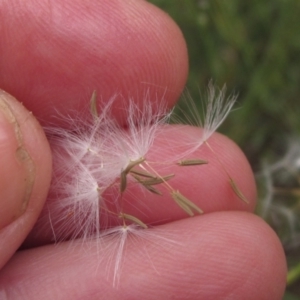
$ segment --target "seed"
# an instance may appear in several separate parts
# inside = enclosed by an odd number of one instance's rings
[[[137,224],[143,228],[146,229],[149,227],[139,219],[129,214],[124,213],[120,213],[119,217],[123,219],[126,219],[131,221]]]
[[[125,190],[127,186],[127,174],[130,172],[133,167],[145,161],[145,158],[142,157],[135,161],[130,161],[126,168],[121,172],[121,174],[120,179],[121,177],[120,190],[122,194]]]
[[[151,178],[156,178],[157,176],[150,173],[146,171],[141,170],[131,169],[129,172],[142,177]]]
[[[153,193],[158,195],[162,195],[162,193],[157,189],[152,186],[144,185],[143,185],[147,190]]]
[[[125,190],[127,186],[127,174],[125,172],[121,172],[121,177],[120,190],[122,194]]]
[[[174,174],[171,174],[166,176],[160,177],[158,177],[145,180],[139,179],[138,180],[141,184],[149,186],[160,184],[165,182],[174,177]]]
[[[96,90],[94,90],[91,97],[90,102],[90,111],[92,115],[96,120],[99,116],[97,108],[97,95]]]
[[[145,159],[145,158],[142,157],[134,161],[130,161],[127,166],[123,171],[124,172],[127,174],[131,171],[131,169],[137,165],[138,165],[146,160]]]
[[[188,159],[186,160],[180,160],[177,164],[181,166],[192,166],[197,165],[208,164],[208,161],[199,159]]]
[[[238,197],[243,201],[248,204],[249,204],[249,201],[248,200],[240,190],[235,182],[231,177],[230,179],[230,184],[233,190]]]
[[[172,197],[178,205],[184,209],[188,214],[192,216],[194,215],[192,211],[192,209],[196,211],[200,214],[204,213],[203,212],[199,207],[186,197],[182,195],[179,191],[172,191],[171,195]]]

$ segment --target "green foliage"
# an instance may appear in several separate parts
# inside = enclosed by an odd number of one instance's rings
[[[194,100],[199,99],[200,91],[203,95],[210,79],[220,87],[226,83],[229,92],[239,93],[236,109],[221,127],[221,131],[237,142],[246,154],[254,169],[260,170],[262,161],[271,162],[281,157],[288,146],[288,139],[299,137],[300,128],[300,0],[278,0],[268,1],[254,0],[250,1],[228,0],[150,0],[168,13],[176,22],[181,29],[186,40],[190,59],[190,69],[187,87],[188,92]],[[283,299],[290,300],[300,299],[300,266],[299,247],[292,251],[286,249],[287,259],[289,263],[289,286]],[[287,213],[296,214],[293,205],[299,207],[299,199],[292,199],[292,205],[288,204],[285,196],[282,203],[282,195],[277,196],[278,188],[273,186],[276,196],[271,202],[282,215],[285,211],[281,209],[283,203]],[[289,231],[284,218],[280,227],[275,229],[283,240],[289,236],[284,233]],[[292,196],[295,189],[290,187],[291,181],[281,186]]]
[[[298,20],[300,9],[300,2],[296,0],[282,0],[264,1],[258,0],[248,1],[228,0],[184,0],[179,1],[167,0],[152,0],[151,2],[165,10],[177,23],[181,29],[187,42],[190,60],[190,73],[187,85],[189,92],[194,100],[199,98],[199,90],[203,92],[211,78],[219,87],[226,83],[229,91],[239,93],[237,110],[231,114],[221,130],[237,142],[246,153],[252,165],[256,168],[262,157],[267,157],[275,151],[280,154],[283,149],[282,145],[287,137],[300,131],[300,68],[300,24]]]

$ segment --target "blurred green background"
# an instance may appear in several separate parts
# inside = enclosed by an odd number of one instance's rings
[[[190,70],[187,88],[193,99],[199,99],[199,91],[204,92],[211,78],[220,88],[225,82],[229,92],[236,92],[239,96],[235,109],[219,130],[235,140],[246,154],[255,172],[260,172],[262,168],[262,162],[275,162],[283,156],[288,146],[289,139],[299,139],[300,124],[300,0],[279,0],[267,1],[255,0],[249,1],[227,0],[151,0],[151,2],[161,8],[173,18],[181,29],[187,42],[190,61]],[[300,299],[300,282],[299,277],[300,247],[295,247],[286,251],[290,269],[296,274],[289,283],[285,297],[286,300]],[[299,205],[299,194],[296,198],[287,193],[287,198],[293,197],[293,206],[286,206],[294,213],[295,202]],[[300,188],[300,174],[292,185],[293,190]],[[277,231],[285,232],[284,228],[276,228]],[[258,181],[263,181],[262,177],[258,177]],[[265,218],[273,225],[271,219]],[[285,222],[281,222],[282,226],[286,226]]]

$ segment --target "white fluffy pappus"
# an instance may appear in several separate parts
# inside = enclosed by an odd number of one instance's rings
[[[127,108],[127,129],[120,125],[114,118],[111,112],[111,108],[114,101],[114,97],[101,109],[101,113],[94,116],[88,124],[76,121],[70,126],[73,130],[68,130],[60,128],[45,128],[53,151],[54,167],[54,177],[52,181],[50,194],[52,199],[47,206],[51,220],[55,240],[62,240],[70,238],[93,238],[100,235],[100,218],[102,209],[102,216],[112,213],[107,206],[112,204],[108,203],[103,195],[108,189],[110,194],[109,201],[113,198],[118,202],[120,197],[120,191],[119,184],[122,171],[126,169],[130,163],[145,157],[155,138],[159,133],[161,126],[166,123],[170,113],[166,109],[163,103],[158,103],[152,106],[145,102],[141,109],[132,99]],[[113,205],[118,207],[117,203]]]
[[[113,286],[117,287],[122,277],[122,263],[128,255],[130,250],[135,250],[135,258],[137,254],[142,257],[143,261],[159,275],[159,266],[156,265],[155,258],[150,255],[149,252],[155,252],[157,256],[162,250],[167,255],[172,255],[173,248],[184,247],[182,243],[178,242],[175,237],[176,231],[169,231],[156,228],[150,228],[146,230],[135,224],[132,224],[127,226],[119,226],[103,231],[101,238],[106,240],[105,246],[102,244],[101,250],[109,259],[105,261],[101,260],[101,265],[105,267],[111,279]],[[128,242],[130,242],[130,247],[128,247]]]
[[[187,156],[192,154],[207,141],[224,120],[234,104],[236,96],[225,97],[225,87],[217,91],[210,82],[206,101],[204,117],[196,111],[196,106],[192,104],[193,116],[193,124],[203,127],[202,135],[197,138],[187,136],[186,140],[174,142],[174,135],[166,136],[166,145],[185,144],[182,153],[178,153],[178,148],[174,152],[174,156],[162,161],[154,163],[147,160],[147,155],[154,142],[170,119],[171,112],[167,110],[164,101],[153,103],[147,98],[138,105],[132,99],[125,108],[127,116],[125,129],[112,115],[112,108],[115,98],[112,99],[98,111],[93,97],[91,103],[91,117],[89,122],[84,123],[77,120],[71,124],[72,131],[59,128],[48,128],[47,133],[53,150],[54,168],[54,176],[50,194],[51,198],[46,207],[47,212],[43,215],[49,218],[55,241],[81,238],[83,242],[89,239],[96,239],[100,245],[103,237],[110,236],[113,240],[116,236],[115,260],[114,267],[113,284],[118,283],[122,259],[128,234],[142,236],[147,232],[149,224],[145,224],[143,220],[124,211],[123,204],[123,196],[126,192],[128,185],[138,185],[146,193],[141,193],[140,198],[146,198],[149,193],[161,198],[161,192],[157,187],[163,185],[177,205],[190,216],[203,213],[200,208],[178,190],[177,186],[172,186],[172,179],[176,174],[161,175],[156,169],[156,163],[163,164],[178,164],[179,158],[182,167],[193,165],[203,165],[202,159],[184,160]],[[245,198],[231,178],[231,187],[240,198],[246,202]],[[110,219],[116,219],[119,226],[113,228]]]
[[[210,80],[206,94],[202,97],[200,106],[201,111],[189,94],[184,99],[184,107],[186,111],[181,110],[181,112],[184,116],[183,122],[202,128],[201,134],[197,137],[187,135],[183,143],[189,146],[184,155],[187,156],[205,143],[220,126],[231,111],[233,106],[236,102],[237,96],[233,95],[226,96],[226,84],[220,89],[214,86],[214,84]],[[180,117],[174,116],[175,122],[182,122]]]
[[[299,217],[300,213],[299,206],[300,182],[300,144],[299,139],[294,137],[286,144],[288,144],[286,153],[278,160],[271,164],[264,162],[261,172],[256,175],[259,179],[261,194],[263,195],[257,212],[275,229],[281,240],[286,250],[299,248],[300,244],[299,240],[300,232],[300,226]]]

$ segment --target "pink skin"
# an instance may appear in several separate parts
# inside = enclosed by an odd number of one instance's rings
[[[148,221],[158,222],[168,215],[171,219],[148,232],[156,233],[143,240],[129,240],[118,290],[113,288],[105,266],[90,267],[96,265],[98,256],[107,261],[116,242],[107,238],[107,249],[98,250],[94,241],[83,251],[82,245],[68,242],[20,251],[13,254],[32,228],[44,203],[49,184],[51,159],[47,144],[36,122],[31,118],[23,129],[25,145],[37,168],[38,174],[27,210],[16,220],[0,230],[0,249],[1,265],[7,263],[0,273],[0,289],[7,299],[222,299],[281,299],[285,288],[286,265],[283,250],[277,237],[265,222],[252,214],[255,204],[256,192],[252,172],[244,156],[235,144],[223,136],[216,134],[211,139],[211,144],[230,174],[237,182],[251,203],[247,207],[224,184],[225,175],[221,172],[215,157],[204,147],[200,154],[210,159],[212,167],[198,176],[188,176],[192,169],[180,172],[180,184],[196,197],[197,204],[206,211],[205,215],[188,218],[166,197],[163,206],[154,206]],[[184,87],[187,74],[187,57],[186,46],[179,29],[167,15],[145,1],[99,0],[82,1],[76,0],[10,1],[0,2],[1,69],[0,86],[18,98],[45,124],[63,123],[54,117],[86,106],[92,92],[95,88],[104,101],[117,92],[123,95],[120,101],[129,96],[143,96],[146,89],[155,99],[164,95],[171,107]],[[163,232],[172,234],[172,240],[180,244],[167,246],[165,250],[154,246],[157,242],[157,236]],[[0,121],[1,130],[13,139],[13,134]],[[22,109],[15,108],[14,112],[24,118],[29,113]],[[199,192],[189,191],[189,186],[199,185]],[[7,173],[15,174],[16,166],[8,167]],[[164,144],[158,140],[154,147],[165,149]],[[122,120],[122,113],[115,108],[115,114]],[[147,260],[143,252],[144,246],[148,249]],[[8,191],[1,191],[0,202]],[[168,214],[160,214],[168,208]],[[9,147],[0,151],[9,151]],[[32,244],[41,242],[32,240]]]
[[[161,99],[162,95],[172,107],[182,90],[187,76],[187,56],[185,43],[179,30],[165,14],[152,5],[138,1],[131,1],[130,6],[119,0],[82,2],[78,1],[43,0],[36,4],[32,1],[20,2],[2,1],[0,15],[3,25],[0,62],[1,68],[0,80],[2,88],[26,104],[27,108],[33,111],[45,125],[57,121],[57,112],[63,115],[74,110],[80,110],[86,107],[86,102],[96,88],[101,99],[105,101],[116,94],[120,94],[119,101],[129,97],[140,98],[148,91],[151,97]]]
[[[158,136],[146,157],[152,167],[162,176],[170,174],[176,174],[168,183],[174,190],[178,190],[196,204],[206,213],[229,210],[253,212],[256,204],[256,195],[255,182],[249,165],[243,154],[237,146],[225,136],[216,133],[208,141],[214,152],[206,145],[202,145],[199,149],[184,158],[200,158],[208,161],[207,165],[183,167],[176,165],[176,161],[162,164],[175,156],[176,145],[181,144],[177,142],[183,140],[189,135],[196,138],[201,136],[201,130],[193,127],[176,125],[171,128],[167,126],[163,132]],[[130,182],[129,174],[127,188],[123,195],[123,211],[138,218],[147,224],[157,225],[167,223],[187,217],[187,213],[176,204],[170,195],[170,189],[164,184],[156,186],[164,195],[158,196],[149,192],[134,182]],[[54,222],[66,217],[71,210],[55,211],[55,207],[60,207],[60,200],[54,190],[48,197],[48,206],[43,210],[39,221],[26,240],[26,246],[33,245],[39,245],[51,242],[53,238],[52,225],[56,233],[60,232],[61,226],[65,227],[61,221],[57,224]],[[119,188],[119,183],[116,183],[116,187],[108,189],[104,198],[110,210],[118,213],[119,206],[109,205],[109,203],[115,203]],[[103,209],[102,222],[102,227],[114,224],[120,224],[120,220]],[[248,200],[249,205],[242,201],[234,192],[229,183],[229,175],[233,179]],[[69,235],[63,238],[69,238],[76,230],[71,222],[68,228]],[[51,224],[49,220],[49,206],[51,215]],[[241,171],[249,176],[240,176]],[[184,151],[189,148],[187,146],[180,150]],[[168,147],[164,142],[168,140]]]
[[[279,242],[273,231],[260,219],[252,214],[241,212],[217,212],[194,218],[190,218],[164,225],[152,230],[155,234],[144,239],[128,240],[124,262],[118,288],[113,288],[111,284],[113,274],[108,274],[107,269],[109,263],[107,259],[110,255],[116,241],[106,240],[108,248],[99,250],[94,242],[83,248],[80,241],[70,247],[67,242],[56,246],[48,246],[40,247],[35,250],[21,251],[4,269],[0,277],[0,288],[5,288],[9,299],[40,299],[41,295],[46,299],[175,299],[281,299],[285,279],[284,266],[284,256]],[[160,236],[170,238],[174,243],[161,245]]]

